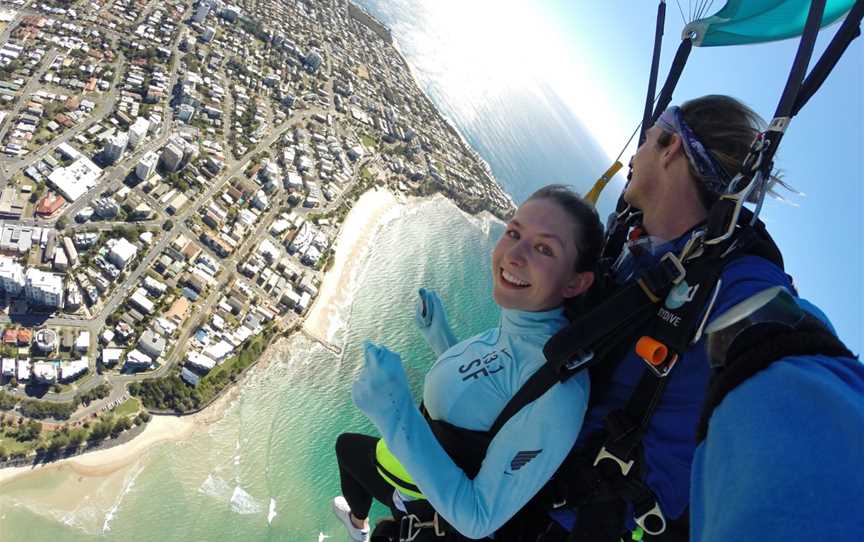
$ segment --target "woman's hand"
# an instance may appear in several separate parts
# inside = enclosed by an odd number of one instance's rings
[[[355,404],[384,434],[385,430],[383,426],[400,417],[404,408],[414,408],[408,381],[399,355],[382,346],[379,346],[367,341],[364,345],[364,366],[353,384],[352,391],[352,398]]]
[[[445,351],[458,342],[450,329],[441,299],[434,291],[421,288],[418,292],[418,299],[415,310],[415,323],[434,352],[439,356]]]

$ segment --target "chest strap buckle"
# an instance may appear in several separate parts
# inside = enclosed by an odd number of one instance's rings
[[[619,458],[607,450],[606,446],[603,446],[598,453],[592,465],[596,466],[605,459],[609,459],[618,465],[622,476],[626,477],[635,463],[635,460],[625,461]]]

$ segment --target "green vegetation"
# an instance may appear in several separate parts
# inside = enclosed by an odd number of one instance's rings
[[[176,374],[157,379],[150,379],[131,384],[129,389],[132,394],[140,397],[145,407],[149,409],[170,410],[180,413],[184,413],[202,408],[215,399],[220,392],[230,384],[237,381],[242,372],[257,361],[275,333],[275,328],[269,324],[261,334],[246,341],[237,354],[209,372],[199,383],[197,387],[190,387]]]
[[[360,138],[363,145],[370,149],[374,149],[377,145],[377,140],[371,136],[366,134],[361,134]]]
[[[132,397],[123,403],[113,411],[119,417],[128,417],[134,415],[138,413],[141,407],[140,402],[137,398]]]

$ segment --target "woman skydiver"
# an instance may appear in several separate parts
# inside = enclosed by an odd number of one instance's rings
[[[522,509],[552,476],[575,443],[588,402],[589,383],[586,371],[558,385],[511,417],[491,440],[477,472],[469,472],[457,465],[433,433],[429,423],[443,422],[470,432],[487,432],[510,399],[546,361],[542,349],[548,338],[568,323],[562,304],[588,290],[594,279],[593,269],[602,244],[603,228],[593,207],[564,186],[552,185],[540,189],[519,207],[492,253],[493,297],[502,310],[500,326],[458,343],[449,329],[440,299],[432,292],[421,291],[416,321],[438,358],[426,375],[423,396],[428,421],[414,403],[399,356],[381,346],[366,343],[364,367],[353,385],[353,400],[378,428],[385,444],[402,465],[387,464],[390,481],[400,475],[395,488],[380,472],[383,451],[378,438],[348,433],[339,436],[336,447],[343,496],[335,497],[332,508],[355,541],[369,539],[368,515],[373,497],[397,512],[422,494],[435,511],[461,534],[475,539],[492,535]]]

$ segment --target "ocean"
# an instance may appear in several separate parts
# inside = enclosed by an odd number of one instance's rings
[[[356,290],[339,310],[344,325],[331,340],[345,348],[339,357],[298,334],[283,342],[271,363],[253,370],[221,421],[195,432],[183,441],[156,446],[134,464],[108,477],[81,477],[68,469],[45,471],[6,485],[0,498],[0,541],[225,541],[244,540],[313,541],[322,534],[337,540],[348,540],[344,530],[330,512],[330,500],[340,492],[333,446],[336,436],[343,431],[370,432],[374,428],[351,404],[350,385],[362,362],[360,349],[363,339],[378,341],[403,355],[410,380],[418,393],[423,374],[434,358],[413,325],[413,311],[418,287],[437,289],[444,300],[452,326],[464,338],[496,324],[499,314],[491,299],[490,254],[502,226],[491,218],[467,216],[441,197],[411,202],[379,231],[363,264],[357,267]],[[365,0],[359,3],[391,27],[421,86],[487,162],[502,185],[519,203],[538,187],[551,182],[566,182],[585,192],[607,165],[605,157],[580,123],[546,87],[528,82],[508,88],[463,87],[450,73],[437,54],[448,40],[444,19],[427,17],[433,0]],[[85,496],[77,503],[63,497],[66,493]],[[471,66],[450,66],[455,70],[471,70]],[[600,206],[611,207],[608,196]]]

